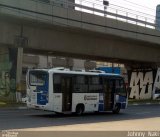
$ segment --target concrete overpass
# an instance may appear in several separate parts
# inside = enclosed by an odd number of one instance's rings
[[[74,10],[74,8],[66,8],[53,5],[45,3],[41,3],[33,0],[13,0],[0,0],[0,19],[1,17],[0,26],[0,35],[2,36],[0,39],[0,45],[12,47],[23,47],[24,52],[36,52],[46,54],[57,54],[76,57],[80,57],[93,59],[100,60],[110,60],[124,62],[129,61],[133,61],[153,63],[160,63],[160,32],[153,29],[132,24],[109,18],[104,18],[104,17],[91,14]]]
[[[138,64],[146,67],[150,67],[154,65],[159,65],[160,59],[160,32],[153,29],[132,24],[114,19],[108,18],[87,13],[75,10],[74,8],[78,6],[71,3],[68,3],[72,6],[64,4],[59,6],[57,4],[43,3],[36,0],[0,0],[0,53],[2,48],[8,48],[12,49],[9,52],[13,54],[8,58],[12,61],[8,65],[12,71],[11,81],[16,80],[17,86],[20,82],[22,70],[22,60],[23,52],[28,53],[34,53],[49,55],[59,55],[72,57],[79,58],[83,58],[124,63],[129,66],[132,66],[132,64]],[[154,24],[130,18],[128,18],[132,21],[138,22],[142,23],[146,25],[154,26]]]

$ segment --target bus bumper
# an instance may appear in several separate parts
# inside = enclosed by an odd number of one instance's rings
[[[33,109],[46,110],[48,110],[48,106],[46,105],[39,105],[35,104],[27,103],[27,107]]]

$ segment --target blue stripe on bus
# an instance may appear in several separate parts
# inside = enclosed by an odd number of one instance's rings
[[[104,111],[104,95],[105,94],[101,93],[99,95],[99,104],[98,111]]]
[[[127,98],[123,96],[118,95],[120,96],[119,97],[118,102],[121,103],[121,109],[125,109],[126,107],[126,102]]]
[[[121,103],[121,109],[125,109],[126,107],[126,103]]]
[[[47,96],[48,92],[48,83],[49,85],[48,81],[49,83],[48,75],[47,73],[45,80],[45,84],[42,86],[37,86],[37,91],[42,93],[37,93],[37,104],[42,105],[46,105],[47,102],[48,104],[48,96],[47,98],[48,94]]]
[[[37,104],[43,105],[47,105],[45,104],[49,101],[46,100],[46,95],[42,93],[37,93]]]
[[[126,102],[126,97],[122,96],[119,95],[118,103],[119,102]]]

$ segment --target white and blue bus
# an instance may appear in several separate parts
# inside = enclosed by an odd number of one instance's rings
[[[123,77],[119,75],[114,74],[110,74],[100,71],[72,71],[68,69],[62,68],[54,68],[52,69],[37,69],[29,70],[27,74],[27,106],[30,108],[41,109],[51,111],[58,113],[74,113],[81,114],[87,112],[100,112],[111,111],[115,113],[119,113],[120,109],[126,109],[128,100],[127,93]]]

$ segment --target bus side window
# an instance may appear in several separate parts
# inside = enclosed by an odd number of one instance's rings
[[[103,92],[102,78],[97,76],[90,76],[89,79],[89,93],[99,93]]]
[[[125,88],[124,84],[125,86],[123,79],[116,79],[115,88],[117,94],[124,96],[126,96],[126,92]]]
[[[74,77],[74,84],[73,91],[76,93],[87,93],[88,91],[88,80],[87,76],[79,75],[78,75]]]
[[[54,75],[53,76],[53,90],[54,88],[53,92],[56,93],[61,93],[62,92],[61,87],[61,76],[57,74],[56,74]]]

